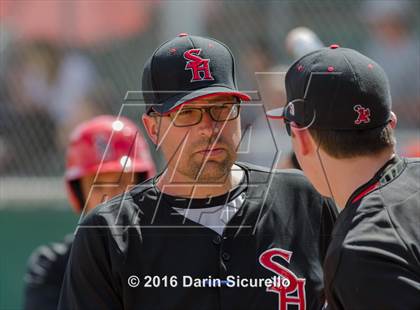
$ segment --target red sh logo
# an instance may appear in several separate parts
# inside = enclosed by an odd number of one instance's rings
[[[214,80],[211,74],[209,66],[210,59],[204,59],[198,56],[201,52],[201,49],[191,49],[186,51],[183,55],[187,62],[184,70],[192,70],[192,78],[190,82],[209,80]]]
[[[288,305],[291,304],[298,305],[299,310],[306,310],[305,291],[304,287],[306,279],[299,278],[291,271],[273,260],[274,257],[278,256],[290,264],[290,259],[292,255],[292,252],[277,248],[273,248],[262,253],[259,258],[260,264],[267,269],[272,271],[282,278],[282,282],[267,288],[267,290],[279,294],[279,310],[287,310]],[[289,295],[295,293],[292,297]]]
[[[362,123],[369,123],[370,121],[370,112],[369,108],[365,108],[360,105],[356,105],[355,107],[354,105],[354,112],[355,110],[358,114],[356,121],[355,119],[355,124],[358,125]]]

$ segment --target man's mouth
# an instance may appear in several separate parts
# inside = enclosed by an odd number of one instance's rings
[[[219,155],[227,151],[223,148],[213,148],[211,149],[204,149],[197,152],[197,153],[202,155],[205,156],[214,156]]]

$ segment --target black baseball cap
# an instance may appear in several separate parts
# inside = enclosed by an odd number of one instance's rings
[[[153,110],[162,114],[170,112],[181,105],[197,99],[203,99],[211,96],[223,94],[233,95],[242,100],[247,101],[251,100],[250,96],[237,90],[235,75],[235,67],[234,58],[228,47],[222,43],[213,39],[181,33],[176,37],[164,43],[153,53],[144,66],[142,81],[143,96],[146,104],[146,114]]]
[[[391,99],[389,83],[384,70],[375,62],[371,59],[352,49],[346,48],[334,44],[329,47],[320,49],[307,54],[298,60],[288,69],[285,79],[287,99],[287,104],[282,108],[275,109],[267,112],[267,116],[271,118],[283,118],[289,122],[294,122],[299,126],[330,130],[351,130],[370,129],[384,126],[391,120]]]

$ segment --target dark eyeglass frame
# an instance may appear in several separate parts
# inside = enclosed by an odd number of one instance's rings
[[[152,116],[165,117],[169,117],[172,119],[174,127],[187,127],[194,126],[198,124],[202,121],[203,115],[203,111],[208,113],[213,121],[217,122],[221,122],[230,121],[235,119],[239,117],[240,111],[240,104],[241,102],[238,98],[237,102],[228,102],[220,104],[216,104],[208,107],[188,107],[183,110],[200,110],[200,118],[194,123],[183,125],[176,125],[176,117],[180,111],[182,111],[183,106],[178,110],[171,113],[161,114],[152,110],[148,115]],[[216,108],[220,108],[221,106],[225,106],[230,105],[233,107],[229,111],[235,111],[232,109],[235,109],[236,114],[233,116],[226,119],[220,120],[215,117],[211,111]]]

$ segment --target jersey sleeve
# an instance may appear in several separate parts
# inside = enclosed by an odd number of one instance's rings
[[[111,253],[113,249],[109,241],[109,231],[106,226],[99,226],[98,214],[90,214],[77,229],[72,249],[64,278],[58,309],[62,310],[73,309],[71,310],[93,309],[123,309],[122,304],[118,294],[119,287],[118,280],[111,267]]]
[[[29,260],[27,270],[24,279],[24,304],[23,308],[26,310],[44,309],[49,310],[57,309],[58,302],[63,278],[71,245],[71,243],[66,242],[64,243],[55,243],[51,245],[45,245],[40,247],[34,251]]]
[[[395,244],[387,243],[386,235],[373,235],[380,246],[373,247],[366,243],[357,242],[346,246],[346,249],[342,252],[340,265],[337,269],[331,288],[330,298],[334,299],[330,303],[335,305],[334,310],[339,304],[341,309],[378,309],[409,310],[420,309],[420,274],[418,271],[418,266],[412,265],[403,250],[398,248]]]

